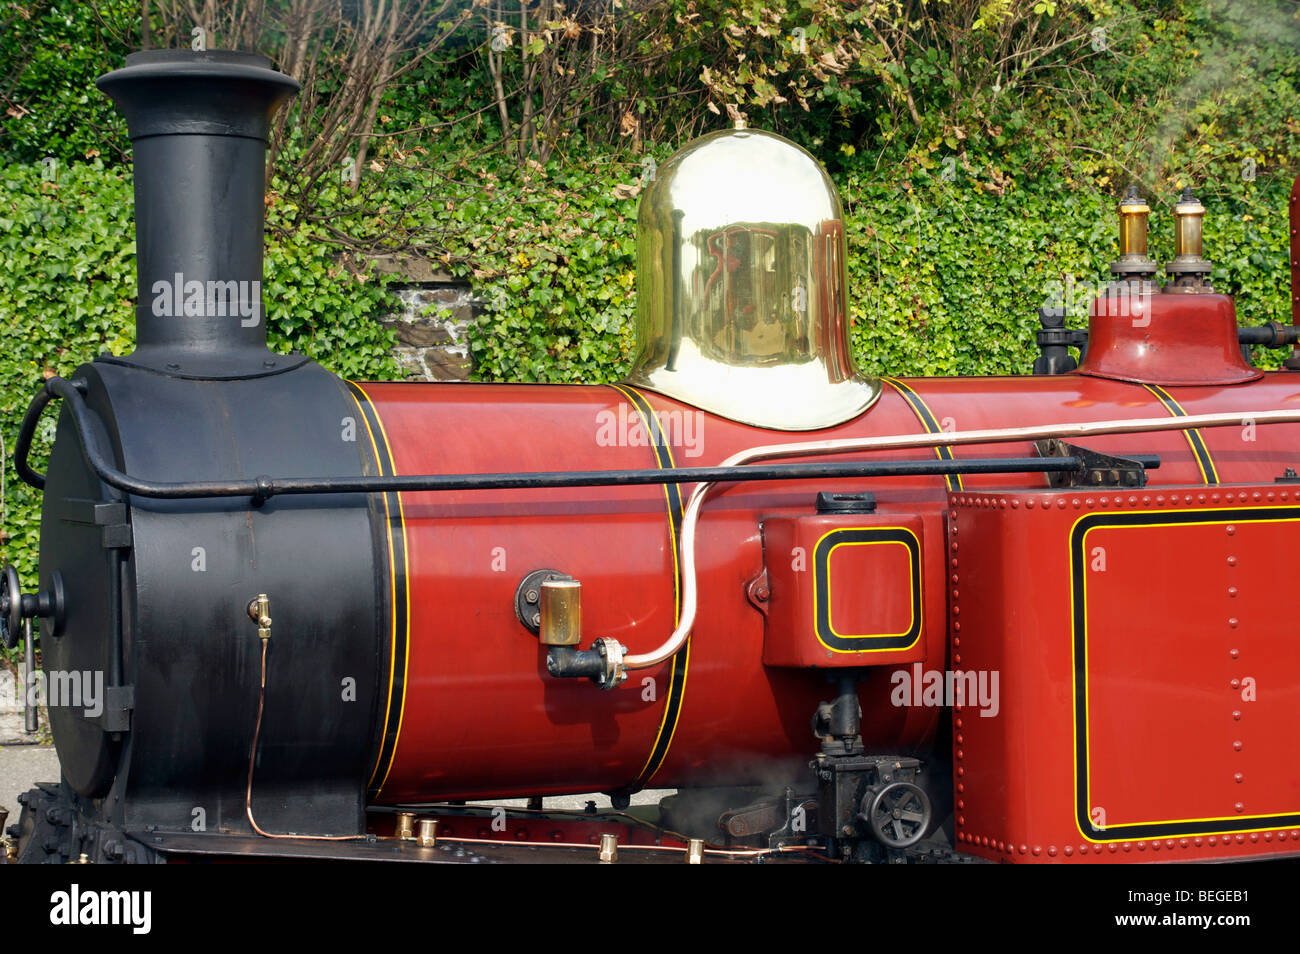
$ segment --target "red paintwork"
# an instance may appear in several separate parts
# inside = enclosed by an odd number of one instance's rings
[[[992,858],[1028,863],[1199,860],[1300,851],[1300,743],[1294,731],[1294,713],[1300,704],[1300,655],[1290,594],[1275,575],[1294,555],[1300,516],[1300,485],[1267,483],[1230,487],[952,495],[952,662],[955,669],[999,673],[998,715],[985,718],[976,704],[954,710],[957,849]],[[1083,518],[1102,522],[1082,536],[1072,564],[1072,528]],[[1116,526],[1137,514],[1149,514],[1150,526]]]
[[[514,619],[513,596],[520,577],[536,567],[558,567],[583,581],[586,636],[614,635],[635,651],[645,651],[665,640],[673,625],[673,558],[662,488],[646,487],[403,495],[411,581],[411,646],[401,736],[378,802],[611,790],[637,779],[653,746],[664,711],[669,666],[635,675],[623,689],[603,694],[586,682],[549,679],[537,641]],[[946,506],[946,489],[938,477],[903,480],[737,485],[718,494],[707,506],[699,534],[700,605],[681,713],[669,753],[651,783],[664,786],[760,780],[784,764],[797,772],[814,748],[808,719],[831,689],[817,673],[763,666],[764,616],[747,598],[746,585],[764,568],[759,519],[772,514],[811,514],[817,490],[874,490],[882,514],[937,516]],[[366,386],[383,423],[399,473],[449,473],[653,467],[654,457],[635,422],[626,397],[609,387],[375,384]],[[1051,377],[937,379],[908,381],[948,430],[1168,415],[1154,393],[1138,385],[1077,375]],[[1202,432],[1225,481],[1269,481],[1289,465],[1300,466],[1300,425],[1269,425],[1245,440],[1244,428]],[[647,391],[650,404],[698,427],[677,433],[671,449],[678,464],[712,464],[744,447],[792,438],[705,415]],[[861,693],[868,744],[891,749],[924,749],[934,735],[936,709],[891,706],[888,670],[870,676]],[[1188,388],[1171,391],[1188,412],[1297,406],[1300,378],[1281,372],[1232,388]],[[1154,478],[1162,484],[1201,484],[1202,477],[1184,435],[1175,432],[1100,438],[1087,442],[1100,451],[1158,453],[1164,463]],[[807,438],[918,432],[917,417],[891,384],[878,403],[858,420]],[[1041,475],[965,477],[967,489],[1042,487]],[[926,662],[941,667],[947,626],[926,626]],[[955,457],[1033,453],[1027,443],[956,449]],[[656,679],[653,702],[642,684],[643,675]]]
[[[1092,306],[1087,354],[1079,369],[1080,373],[1126,381],[1164,385],[1227,385],[1258,379],[1263,373],[1247,364],[1239,348],[1234,303],[1227,295],[1174,293],[1129,293],[1136,283],[1112,284],[1110,294],[1097,298]]]
[[[830,668],[872,666],[919,661],[926,657],[926,623],[933,621],[942,628],[945,616],[944,551],[944,524],[940,514],[931,512],[924,517],[874,514],[810,514],[764,518],[762,527],[770,597],[763,658],[764,665],[803,668]],[[922,554],[920,569],[921,622],[915,645],[881,650],[868,644],[855,651],[837,651],[820,639],[815,627],[816,550],[819,541],[828,533],[854,528],[887,528],[910,530]],[[827,559],[830,623],[838,635],[903,633],[913,626],[913,588],[911,558],[903,544],[835,547]]]

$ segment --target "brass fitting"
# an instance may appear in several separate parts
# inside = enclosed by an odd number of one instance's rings
[[[1213,291],[1209,278],[1212,267],[1211,263],[1202,257],[1203,243],[1203,220],[1206,210],[1188,186],[1183,191],[1174,209],[1175,225],[1175,258],[1164,267],[1169,281],[1162,290],[1166,292],[1201,293]]]
[[[1111,274],[1118,280],[1147,279],[1156,272],[1158,266],[1148,255],[1148,217],[1151,209],[1140,195],[1136,185],[1131,185],[1118,206],[1120,221],[1119,246],[1120,256],[1110,267]]]
[[[395,833],[395,837],[401,840],[413,840],[415,836],[414,834],[415,814],[408,812],[399,812],[396,817]]]
[[[539,600],[540,620],[539,640],[544,646],[575,646],[580,643],[582,632],[581,601],[581,583],[576,580],[546,580],[541,583]]]
[[[688,845],[686,857],[686,863],[694,865],[703,863],[704,848],[704,840],[693,838],[688,840]]]
[[[600,836],[599,853],[599,863],[606,864],[616,863],[618,859],[618,843],[616,835],[607,833]]]
[[[438,822],[432,819],[421,819],[418,823],[418,831],[417,842],[419,846],[428,848],[436,846],[436,837]]]
[[[269,597],[265,594],[259,594],[256,599],[250,602],[247,609],[248,615],[258,626],[258,637],[265,643],[271,636],[272,619],[269,614]]]

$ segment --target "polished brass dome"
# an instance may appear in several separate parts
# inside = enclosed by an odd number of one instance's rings
[[[638,355],[626,381],[733,420],[779,430],[813,430],[837,425],[864,412],[881,393],[878,380],[857,374],[849,345],[846,309],[846,256],[842,211],[835,187],[815,157],[788,140],[760,129],[727,129],[694,140],[665,161],[642,196],[638,219]]]

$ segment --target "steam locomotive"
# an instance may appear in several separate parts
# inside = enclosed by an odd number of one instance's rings
[[[835,187],[812,155],[777,135],[741,126],[704,135],[664,163],[642,198],[638,221],[638,354],[629,376],[614,386],[351,383],[300,355],[269,352],[262,315],[263,174],[270,117],[298,86],[259,56],[225,51],[145,51],[98,82],[125,115],[134,151],[138,275],[137,348],[42,383],[20,428],[15,469],[44,493],[39,578],[26,593],[11,566],[0,581],[0,632],[7,647],[37,631],[46,680],[102,679],[101,705],[52,697],[49,716],[63,776],[26,794],[7,843],[16,861],[148,862],[222,858],[490,862],[959,862],[1076,863],[1248,859],[1300,853],[1300,645],[1282,572],[1300,541],[1300,360],[1268,373],[1250,363],[1250,346],[1295,344],[1295,326],[1238,327],[1232,299],[1213,290],[1201,245],[1202,205],[1188,192],[1176,205],[1177,252],[1162,286],[1145,244],[1149,208],[1134,191],[1120,203],[1120,253],[1085,331],[1066,329],[1064,311],[1045,308],[1033,376],[909,379],[859,374],[848,346],[844,221]],[[59,425],[45,474],[28,462],[38,421],[57,398]],[[608,792],[612,810],[558,811],[548,797]],[[676,790],[656,806],[628,806],[643,789]]]

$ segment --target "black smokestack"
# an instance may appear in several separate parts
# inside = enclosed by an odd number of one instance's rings
[[[97,86],[114,100],[126,119],[133,148],[138,288],[137,349],[127,362],[175,374],[197,377],[223,377],[264,373],[269,359],[262,299],[265,159],[271,119],[278,106],[300,88],[295,79],[273,70],[264,56],[227,51],[153,50],[128,55],[125,67],[98,78]]]

